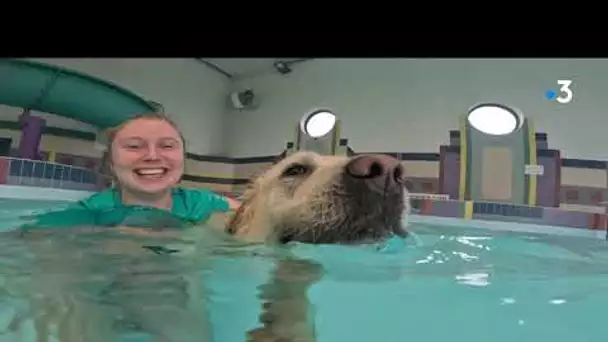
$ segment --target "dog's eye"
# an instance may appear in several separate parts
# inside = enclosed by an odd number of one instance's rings
[[[288,177],[298,176],[301,175],[305,174],[309,171],[309,167],[300,164],[296,164],[289,167],[283,172],[283,176]]]

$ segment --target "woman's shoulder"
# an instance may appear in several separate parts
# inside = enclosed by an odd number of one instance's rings
[[[192,217],[196,218],[196,220],[205,219],[213,212],[220,211],[225,212],[229,210],[229,204],[225,197],[207,188],[192,188],[178,187],[173,190],[174,205],[173,209],[175,213],[181,216]]]
[[[173,198],[178,197],[183,200],[186,204],[195,205],[207,205],[205,206],[213,205],[218,206],[222,208],[228,204],[228,203],[224,196],[210,189],[206,188],[193,188],[179,187],[174,189],[173,194]]]
[[[86,225],[95,224],[99,212],[105,209],[110,209],[115,207],[116,195],[114,189],[108,189],[94,194],[88,197],[72,203],[60,209],[36,214],[33,218],[33,222],[27,224],[22,227],[23,230],[29,229],[33,227],[58,227],[80,225]]]
[[[76,205],[89,209],[100,209],[113,208],[117,206],[117,194],[116,190],[112,187],[96,193],[92,195],[87,198],[78,201]]]

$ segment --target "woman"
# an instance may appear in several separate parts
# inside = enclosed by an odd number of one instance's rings
[[[35,298],[33,306],[40,312],[56,312],[65,305],[73,309],[64,315],[47,315],[36,320],[40,335],[47,335],[47,327],[60,325],[58,333],[62,341],[115,341],[115,335],[130,332],[151,334],[155,337],[186,342],[210,340],[211,329],[206,314],[205,296],[199,292],[203,289],[198,271],[204,267],[199,264],[193,275],[183,268],[177,259],[155,258],[155,254],[168,255],[179,251],[165,246],[172,241],[154,239],[163,232],[146,230],[146,226],[178,228],[185,224],[204,224],[213,213],[237,209],[240,203],[203,188],[183,188],[178,185],[184,173],[185,151],[183,136],[171,120],[159,114],[144,114],[130,119],[108,133],[109,143],[106,159],[114,180],[114,186],[78,202],[66,209],[37,216],[35,223],[22,228],[23,232],[33,229],[44,232],[61,227],[117,226],[121,232],[133,235],[144,235],[153,238],[154,245],[142,245],[140,240],[110,239],[95,241],[96,250],[85,258],[72,258],[79,250],[69,243],[51,249],[52,265],[60,271],[49,276],[43,273],[37,283],[45,284],[40,291],[54,297],[57,305]],[[81,275],[80,270],[96,267],[96,263],[116,254],[121,258],[113,258],[109,278],[114,278],[110,285],[101,285],[101,290],[86,289],[81,291],[73,291],[74,284],[90,282],[90,272]],[[181,235],[174,228],[166,232],[170,236]],[[54,286],[49,290],[47,277],[54,279]],[[43,250],[35,250],[42,256]]]
[[[107,132],[109,144],[105,160],[109,163],[109,168],[114,178],[114,186],[77,203],[66,211],[50,213],[38,217],[36,225],[58,225],[63,226],[87,221],[99,225],[118,224],[121,219],[137,210],[159,209],[169,213],[180,221],[197,224],[206,222],[214,212],[225,212],[238,209],[239,201],[225,197],[203,188],[183,188],[178,185],[184,173],[185,159],[185,140],[176,125],[168,118],[160,114],[152,113],[133,117]]]
[[[109,142],[107,159],[112,173],[115,179],[116,187],[92,196],[79,204],[89,208],[113,208],[125,205],[136,205],[168,210],[179,216],[183,216],[196,221],[203,221],[214,211],[225,211],[238,208],[239,202],[219,195],[207,189],[186,189],[177,186],[184,174],[185,158],[185,140],[175,124],[167,117],[157,114],[145,114],[130,119],[108,133]]]

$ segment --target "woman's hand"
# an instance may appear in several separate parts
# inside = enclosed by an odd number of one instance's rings
[[[237,211],[241,204],[241,202],[235,199],[225,196],[224,197],[229,204],[231,212],[232,211]]]

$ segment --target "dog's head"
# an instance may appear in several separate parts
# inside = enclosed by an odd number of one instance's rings
[[[275,241],[284,243],[292,241],[320,244],[339,243],[361,243],[383,239],[395,235],[406,236],[405,217],[409,212],[409,201],[408,192],[404,184],[404,169],[399,161],[387,155],[361,155],[350,158],[343,156],[324,156],[310,152],[299,152],[287,157],[271,167],[254,180],[243,196],[242,205],[228,225],[228,231],[235,235],[262,241]]]

